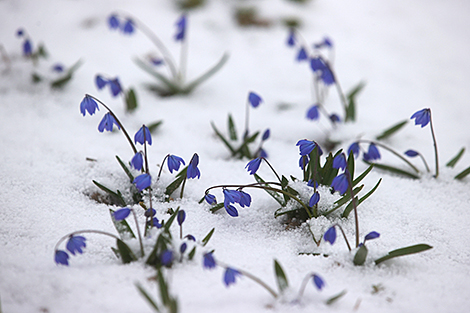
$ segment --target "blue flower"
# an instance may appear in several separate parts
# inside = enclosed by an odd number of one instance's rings
[[[342,168],[340,169],[344,170],[346,168],[347,164],[346,158],[344,154],[345,153],[342,153],[338,155],[333,159],[333,168],[338,169]]]
[[[95,79],[95,83],[98,89],[100,90],[105,87],[108,82],[106,79],[105,79],[100,75],[96,75]]]
[[[366,153],[364,153],[363,157],[365,161],[373,161],[381,158],[380,152],[374,143],[372,143],[369,145],[368,152]]]
[[[200,172],[197,166],[198,166],[199,162],[199,158],[197,153],[194,153],[194,154],[188,166],[187,171],[187,178],[200,178]]]
[[[313,279],[313,282],[316,287],[320,290],[324,287],[325,284],[322,278],[316,274],[314,274],[312,275]]]
[[[358,156],[360,151],[360,147],[358,142],[354,142],[354,143],[350,145],[347,151],[348,155],[348,157],[351,153],[352,152],[354,156],[354,157],[358,158],[356,157]]]
[[[405,152],[403,153],[409,157],[415,157],[419,155],[420,154],[416,151],[412,150],[408,150]]]
[[[335,226],[331,226],[324,234],[324,240],[328,242],[333,245],[336,239],[336,231]]]
[[[329,116],[330,120],[334,123],[340,122],[341,120],[339,116],[336,114],[334,113]]]
[[[16,33],[17,38],[18,37],[22,37],[24,34],[24,30],[21,28],[19,28]]]
[[[178,210],[177,217],[177,221],[180,226],[181,226],[184,221],[186,217],[186,214],[184,210],[180,210],[179,212]]]
[[[158,66],[164,63],[163,59],[158,58],[154,57],[150,57],[150,62],[153,64],[151,65]]]
[[[110,29],[115,30],[113,29],[118,29],[120,25],[117,15],[113,14],[109,16],[108,20],[108,24],[110,28]]]
[[[217,203],[216,198],[214,195],[210,194],[206,194],[205,197],[206,202],[210,204],[211,205],[213,205]]]
[[[147,188],[151,185],[151,176],[148,174],[144,173],[136,177],[133,182],[138,190],[141,191]]]
[[[32,53],[32,45],[30,40],[28,39],[26,39],[23,43],[23,54],[26,56],[30,56]]]
[[[316,104],[309,108],[307,112],[306,117],[311,120],[317,120],[319,118],[319,114],[318,105]]]
[[[163,252],[160,257],[160,262],[161,260],[162,265],[167,266],[171,265],[171,264],[173,260],[173,253],[172,251],[167,249],[168,250],[163,251]]]
[[[69,264],[68,262],[69,256],[65,251],[61,250],[56,250],[55,253],[54,259],[57,264],[60,264],[68,266]]]
[[[64,66],[62,64],[58,63],[56,63],[52,68],[52,70],[58,73],[62,73],[64,70]]]
[[[230,285],[235,283],[236,279],[237,276],[241,276],[242,274],[238,271],[232,268],[228,267],[227,267],[224,274],[224,282],[227,287],[231,286]]]
[[[156,210],[152,208],[148,208],[150,209],[145,210],[144,216],[147,217],[152,217],[156,215]]]
[[[308,155],[313,151],[315,147],[318,147],[319,155],[323,155],[321,154],[323,153],[320,147],[316,142],[303,139],[304,140],[299,140],[296,145],[297,146],[299,146],[300,154],[301,155],[303,156]]]
[[[291,47],[295,46],[295,40],[296,42],[295,35],[295,31],[292,27],[289,32],[289,34],[286,44],[287,42],[287,45]]]
[[[296,60],[299,61],[303,61],[308,59],[307,53],[304,47],[301,47],[297,55]]]
[[[270,129],[268,129],[270,128],[266,129],[264,133],[263,132],[262,141],[266,141],[270,136]]]
[[[239,203],[241,199],[241,195],[240,191],[236,190],[233,190],[223,189],[224,197],[224,203]]]
[[[189,234],[184,237],[185,238],[186,238],[191,241],[194,241],[195,243],[196,240],[194,236]]]
[[[345,173],[339,175],[334,178],[331,184],[331,187],[333,187],[335,191],[339,191],[340,195],[343,195],[347,190],[349,186],[349,180],[348,178],[349,172],[346,171]]]
[[[311,179],[307,182],[307,186],[314,188],[318,188],[319,185],[318,182],[317,182],[312,179]]]
[[[268,158],[268,155],[266,151],[262,148],[259,150],[258,157],[263,158]]]
[[[250,92],[248,98],[248,100],[252,107],[256,108],[257,107],[258,107],[261,102],[263,102],[262,98],[257,94],[253,92]]]
[[[156,227],[158,229],[162,227],[162,226],[159,221],[158,218],[154,217],[153,218],[151,221],[149,221],[151,227]]]
[[[309,162],[309,155],[304,155],[300,157],[299,162],[299,166],[303,171],[308,164]]]
[[[83,252],[82,248],[84,248],[86,247],[86,242],[85,244],[86,238],[82,236],[77,236],[71,235],[73,236],[70,236],[68,241],[66,245],[67,250],[71,252],[74,256],[76,252],[82,254]]]
[[[187,247],[187,243],[185,242],[184,242],[180,245],[180,253],[183,254],[184,254],[185,250],[186,252]]]
[[[180,167],[181,164],[185,165],[185,164],[184,160],[180,157],[173,155],[169,154],[168,157],[167,162],[168,168],[171,174],[174,171],[172,170],[178,171]]]
[[[227,213],[228,214],[233,217],[237,217],[238,216],[238,212],[235,207],[229,204],[224,203],[224,207]]]
[[[120,84],[119,80],[117,77],[114,79],[108,81],[111,90],[112,96],[115,97],[121,93],[122,92],[122,88]]]
[[[212,254],[212,252],[208,252],[210,253],[205,253],[203,256],[203,264],[204,268],[208,269],[212,269],[216,267],[216,262]]]
[[[136,133],[134,137],[135,144],[136,143],[138,142],[143,145],[145,141],[150,145],[152,144],[152,138],[149,130],[144,124]]]
[[[375,231],[373,231],[369,233],[365,236],[364,243],[368,240],[376,239],[376,238],[380,237],[380,234],[377,232]]]
[[[255,174],[257,170],[258,170],[262,160],[260,157],[259,157],[250,161],[245,167],[250,174],[251,175]]]
[[[143,166],[143,159],[142,152],[140,151],[136,153],[130,162],[132,167],[137,170],[141,170]]]
[[[335,78],[333,73],[329,65],[320,57],[310,58],[310,65],[311,69],[315,72],[320,72],[320,77],[325,85],[330,85],[335,83]]]
[[[104,130],[108,131],[112,131],[113,129],[113,125],[115,124],[119,130],[120,128],[120,127],[113,115],[111,115],[108,111],[103,117],[98,127],[98,130],[101,132],[105,131]]]
[[[240,195],[240,199],[239,203],[241,207],[249,207],[251,203],[251,196],[247,193],[243,191],[239,191]]]
[[[317,49],[319,49],[323,47],[332,48],[333,44],[330,38],[326,37],[324,37],[322,42],[314,44],[314,48]]]
[[[177,32],[175,36],[175,40],[177,41],[181,41],[185,39],[186,23],[186,16],[184,13],[177,22],[176,24],[177,26]]]
[[[121,208],[123,209],[116,210],[113,214],[115,220],[118,221],[124,220],[124,219],[128,217],[131,211],[129,208]]]
[[[309,201],[309,206],[312,207],[318,203],[320,199],[320,195],[317,190],[311,197]]]
[[[416,112],[412,115],[410,119],[415,119],[415,125],[421,125],[421,127],[425,127],[430,121],[431,117],[431,110],[428,108],[426,108]]]
[[[98,105],[95,100],[88,95],[86,95],[82,101],[80,105],[80,110],[83,116],[85,116],[87,111],[90,115],[93,115],[97,109],[98,111],[99,109]]]
[[[125,23],[122,28],[122,32],[125,34],[129,34],[129,35],[133,33],[134,31],[134,24],[132,20],[131,19],[127,19]]]

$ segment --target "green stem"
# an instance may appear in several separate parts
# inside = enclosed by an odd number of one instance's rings
[[[339,224],[335,224],[334,226],[338,226],[340,230],[342,233],[344,239],[347,245],[349,251],[351,251],[351,247],[345,233],[343,229]]]
[[[351,196],[354,213],[355,221],[355,226],[356,236],[355,234],[356,240],[356,247],[360,246],[359,245],[359,225],[357,208],[357,204],[352,185],[352,181],[350,173],[347,170],[348,184],[349,189]],[[347,240],[345,235],[343,231],[343,235],[346,241],[348,241]],[[348,246],[349,250],[351,250],[349,244],[348,242]]]
[[[141,252],[141,256],[143,257],[145,255],[144,250],[142,239],[142,238],[138,222],[136,214],[134,210],[132,208],[131,210],[133,214],[139,239],[139,241]]]
[[[183,181],[180,194],[180,198],[182,199],[183,197],[185,185],[187,178],[187,174],[185,178]]]
[[[437,143],[434,131],[432,119],[431,112],[429,109],[430,115],[430,126],[433,142],[434,146],[435,158],[435,169],[436,175],[435,173],[435,178],[437,178],[439,174],[439,165],[438,154]]]
[[[278,179],[281,184],[282,182],[282,181],[278,174],[268,160],[264,158],[262,158],[268,165],[275,175],[277,179]]]

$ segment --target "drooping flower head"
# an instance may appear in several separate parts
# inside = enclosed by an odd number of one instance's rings
[[[120,26],[119,20],[116,14],[113,14],[108,17],[108,24],[111,30],[114,30],[119,28]]]
[[[205,197],[206,202],[210,204],[211,205],[213,205],[217,203],[216,198],[214,195],[210,194],[206,194]]]
[[[336,239],[336,231],[335,226],[331,226],[324,234],[324,240],[328,242],[333,245]]]
[[[344,170],[346,168],[347,164],[346,158],[344,154],[345,153],[342,153],[338,155],[333,159],[333,168],[340,169]]]
[[[373,231],[369,233],[365,236],[364,241],[364,245],[367,240],[372,240],[380,237],[380,234],[378,232],[374,231]]]
[[[187,178],[200,178],[200,172],[197,166],[198,166],[199,162],[199,158],[197,153],[194,153],[193,157],[192,157],[187,169]]]
[[[318,147],[319,156],[320,155],[324,154],[323,153],[320,147],[315,141],[311,141],[304,139],[303,140],[299,140],[296,145],[297,146],[299,146],[300,154],[301,155],[303,156],[308,155],[313,151],[315,147]]]
[[[58,73],[62,73],[64,70],[64,66],[62,64],[58,63],[57,63],[53,65],[52,70],[53,71]]]
[[[403,153],[409,157],[415,157],[419,155],[419,153],[417,151],[413,150],[408,150]]]
[[[148,128],[144,125],[135,133],[134,140],[136,144],[138,142],[143,145],[145,141],[150,145],[152,144],[152,139],[151,134]]]
[[[18,37],[22,37],[24,34],[24,29],[20,28],[19,28],[16,33],[17,38]]]
[[[333,123],[337,123],[341,121],[341,118],[336,114],[334,113],[330,115],[329,118]]]
[[[86,247],[86,242],[85,244],[86,238],[82,236],[77,236],[73,235],[71,236],[70,236],[68,241],[66,245],[67,250],[71,252],[74,256],[77,251],[80,254],[84,253],[83,252],[83,250],[81,249]]]
[[[135,25],[134,27],[134,22],[130,19],[128,18],[122,26],[122,32],[127,35],[131,35],[134,31]]]
[[[320,199],[320,195],[317,190],[311,197],[309,201],[309,206],[312,207],[318,203]]]
[[[266,129],[264,133],[263,132],[262,141],[266,141],[270,136],[270,129],[268,129],[270,128]]]
[[[177,31],[175,36],[175,40],[178,41],[182,41],[185,39],[186,27],[186,16],[184,13],[179,19],[176,24],[177,28]]]
[[[149,221],[150,226],[152,227],[156,227],[158,229],[162,227],[162,225],[159,221],[158,218],[154,217]]]
[[[332,48],[333,46],[333,44],[330,38],[325,36],[321,42],[317,43],[314,44],[314,48],[317,49],[324,48],[322,47]]]
[[[99,109],[98,105],[96,102],[93,98],[88,95],[86,95],[80,104],[80,112],[81,112],[83,116],[85,116],[87,111],[90,115],[93,115],[97,109],[98,111]]]
[[[136,153],[130,162],[132,167],[137,170],[142,170],[143,164],[143,156],[141,151],[140,151]]]
[[[148,208],[150,209],[145,210],[144,216],[147,217],[152,217],[156,215],[156,210],[152,208]]]
[[[164,251],[163,252],[160,257],[161,264],[164,266],[170,266],[173,260],[173,251],[168,249]]]
[[[147,188],[151,185],[151,176],[148,174],[144,173],[136,177],[133,182],[138,190],[141,191]]]
[[[290,47],[296,46],[295,45],[296,40],[295,35],[295,29],[293,28],[292,27],[289,31],[288,40],[287,38],[286,44]]]
[[[68,266],[69,264],[68,262],[69,256],[65,251],[61,250],[56,250],[55,252],[54,259],[57,264],[60,264]]]
[[[241,207],[249,207],[251,203],[251,196],[247,193],[243,191],[239,190],[240,198],[239,203]]]
[[[31,56],[32,54],[32,44],[30,40],[31,39],[25,39],[23,43],[23,55],[26,56]]]
[[[168,168],[171,174],[174,171],[172,170],[178,171],[180,167],[181,164],[185,165],[185,164],[184,160],[180,157],[173,155],[169,154],[168,157],[167,162]]]
[[[308,58],[307,52],[305,48],[303,47],[301,47],[298,52],[296,59],[296,60],[300,62],[301,61],[307,60]]]
[[[180,253],[183,254],[184,254],[185,250],[186,252],[187,247],[187,243],[185,242],[184,242],[180,245]]]
[[[236,277],[242,275],[240,272],[232,268],[228,267],[227,267],[224,274],[224,282],[227,287],[228,287],[236,282]]]
[[[324,286],[325,285],[324,281],[321,277],[316,274],[313,274],[312,276],[313,280],[313,284],[317,287],[317,289],[321,290]]]
[[[348,171],[344,171],[346,172],[339,175],[334,178],[331,184],[331,188],[332,186],[336,192],[337,191],[342,195],[346,192],[349,186],[349,180],[348,175],[349,177],[349,173]]]
[[[216,267],[216,262],[212,254],[212,252],[208,252],[210,253],[205,253],[203,256],[203,264],[204,268],[208,269],[212,269]]]
[[[124,219],[128,217],[131,211],[129,208],[121,208],[123,209],[116,210],[113,214],[115,220],[118,221],[124,220]]]
[[[309,108],[307,112],[306,117],[311,120],[317,120],[319,117],[319,111],[317,103]]]
[[[380,153],[377,147],[374,143],[370,143],[367,153],[364,153],[363,157],[365,161],[372,161],[380,159],[381,157]]]
[[[253,108],[254,108],[258,107],[261,102],[263,102],[263,100],[259,95],[254,92],[249,92],[248,99],[249,102]]]
[[[108,84],[109,84],[111,91],[112,96],[115,97],[121,93],[122,92],[122,88],[118,78],[116,76],[116,78],[109,80]]]
[[[260,164],[261,164],[262,158],[259,157],[254,159],[249,162],[248,163],[245,167],[250,174],[251,175],[255,174],[259,168]]]
[[[179,210],[181,211],[178,211],[177,217],[177,221],[180,226],[182,225],[185,220],[186,216],[186,214],[184,210]]]
[[[105,87],[108,82],[107,80],[100,75],[96,75],[95,78],[95,83],[98,89],[100,90]]]
[[[360,147],[358,142],[353,142],[349,147],[347,151],[348,155],[348,157],[351,153],[352,152],[355,158],[357,158],[359,154],[360,150]]]
[[[415,119],[415,125],[421,125],[422,128],[426,126],[430,121],[431,117],[431,110],[428,108],[426,108],[416,112],[412,115],[410,119]]]
[[[104,130],[108,131],[112,131],[113,130],[113,126],[116,125],[119,130],[120,128],[120,127],[113,115],[111,115],[108,111],[103,117],[99,125],[98,126],[98,130],[101,132],[105,131]]]
[[[333,73],[330,67],[326,61],[322,59],[322,57],[318,56],[310,59],[310,66],[313,72],[317,73],[318,72],[321,79],[325,85],[331,85],[335,83],[335,78]]]

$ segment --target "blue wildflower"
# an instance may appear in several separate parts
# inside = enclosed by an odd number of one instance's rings
[[[212,254],[212,252],[208,252],[210,253],[205,253],[203,256],[203,264],[204,268],[208,269],[212,269],[216,267],[216,262]]]
[[[120,127],[113,115],[111,115],[108,111],[103,117],[99,125],[98,126],[98,130],[101,132],[105,131],[104,130],[108,131],[112,131],[113,129],[113,125],[116,125],[119,130],[120,128]]]
[[[318,203],[320,199],[320,195],[317,190],[311,197],[309,201],[309,206],[312,207]]]
[[[289,35],[287,41],[287,45],[291,47],[295,46],[295,42],[296,40],[295,35],[295,31],[292,27],[289,32]]]
[[[317,104],[315,104],[309,108],[307,112],[306,117],[311,120],[317,120],[319,117],[319,108]]]
[[[376,239],[376,238],[380,237],[380,234],[377,232],[375,231],[373,231],[369,233],[365,236],[364,243],[368,240]]]
[[[300,154],[301,155],[303,156],[308,155],[313,151],[315,147],[318,147],[319,155],[323,155],[321,154],[323,153],[320,147],[316,142],[303,139],[304,140],[299,140],[296,145],[297,146],[299,146]]]
[[[410,119],[415,119],[415,125],[421,125],[422,128],[426,126],[430,121],[431,117],[431,110],[428,108],[426,108],[416,112],[412,115]]]
[[[363,157],[365,161],[373,161],[381,158],[380,152],[374,143],[372,143],[369,145],[368,152],[366,153],[364,153]]]
[[[310,65],[311,69],[315,72],[320,72],[320,77],[325,85],[330,85],[335,83],[335,78],[333,73],[329,65],[320,57],[310,58]]]
[[[262,160],[260,157],[254,159],[249,162],[248,163],[245,167],[250,174],[251,175],[255,174],[259,168],[260,165]]]
[[[116,210],[113,214],[115,220],[118,221],[124,220],[124,219],[128,217],[131,211],[129,208],[121,208],[123,209]]]
[[[185,164],[184,160],[180,157],[173,155],[169,154],[168,157],[167,162],[168,168],[171,174],[174,171],[172,170],[178,171],[180,167],[181,164],[185,165]]]
[[[318,188],[319,185],[318,182],[317,182],[312,179],[311,179],[307,182],[307,186],[314,188]]]
[[[180,253],[183,254],[184,254],[185,250],[186,252],[187,247],[187,243],[185,242],[184,242],[180,245]]]
[[[356,157],[358,156],[360,151],[360,147],[358,142],[353,142],[349,147],[347,151],[348,155],[352,154],[350,153],[352,152],[354,156],[354,157],[358,158]]]
[[[55,253],[54,259],[57,264],[60,264],[68,266],[69,264],[68,262],[69,256],[65,251],[61,250],[56,250]]]
[[[416,151],[412,150],[408,150],[404,152],[404,154],[410,157],[415,157],[419,155],[420,154]]]
[[[235,207],[229,204],[224,203],[224,207],[227,213],[228,214],[233,217],[237,217],[238,216],[238,212]]]
[[[24,30],[21,28],[19,28],[16,33],[17,38],[18,37],[22,37],[24,34]]]
[[[341,118],[336,114],[334,113],[329,116],[330,120],[334,123],[340,122],[341,120]]]
[[[71,235],[73,236],[70,236],[68,241],[66,245],[67,250],[71,252],[74,256],[76,252],[82,254],[83,252],[82,248],[84,248],[86,247],[86,242],[85,244],[86,238],[82,236],[77,236]]]
[[[163,251],[163,252],[160,257],[160,262],[161,260],[162,265],[167,266],[171,265],[171,264],[173,260],[173,251],[166,249],[168,250]]]
[[[339,191],[340,195],[343,195],[347,190],[349,186],[349,177],[348,179],[349,172],[346,171],[345,173],[339,175],[334,178],[331,184],[331,187],[333,187],[335,191]]]
[[[333,159],[333,168],[340,169],[340,167],[343,171],[346,168],[347,164],[346,158],[344,154],[345,153],[342,153],[338,155]]]
[[[149,130],[144,124],[136,133],[134,137],[135,144],[136,143],[138,142],[143,145],[145,141],[150,145],[152,144],[152,138]]]
[[[99,109],[98,105],[95,100],[88,95],[86,95],[80,104],[80,110],[83,116],[85,116],[87,111],[90,115],[93,115],[97,109],[98,111]]]
[[[122,28],[122,32],[125,34],[129,34],[129,35],[133,33],[134,31],[134,24],[132,20],[131,19],[127,19],[125,23]]]
[[[52,70],[58,73],[62,73],[64,70],[64,66],[62,64],[58,63],[56,63],[52,68]]]
[[[328,242],[333,245],[336,239],[336,231],[335,226],[331,226],[324,234],[324,240]]]
[[[108,84],[109,84],[111,91],[112,96],[115,97],[121,93],[122,92],[122,88],[118,78],[116,77],[115,79],[109,80]]]
[[[26,39],[23,43],[23,54],[26,56],[30,56],[32,53],[32,44],[30,40],[28,39]]]
[[[233,190],[223,189],[224,197],[224,203],[239,203],[241,199],[241,195],[240,191],[236,190]]]
[[[237,276],[241,276],[242,274],[238,271],[232,268],[228,267],[227,267],[224,274],[224,282],[227,287],[231,286],[230,285],[235,283],[236,279]]]
[[[108,82],[106,79],[105,79],[100,75],[96,75],[95,78],[95,83],[98,89],[100,90],[104,88]]]
[[[152,208],[148,208],[150,209],[145,210],[144,216],[147,217],[152,217],[156,215],[156,210]]]
[[[270,129],[268,129],[270,128],[266,129],[264,133],[263,132],[262,141],[266,141],[270,136]]]
[[[258,157],[262,158],[266,158],[264,159],[268,158],[268,155],[266,151],[262,148],[259,150]]]
[[[205,197],[206,202],[210,204],[211,205],[213,205],[217,203],[216,198],[214,195],[210,194],[206,194]]]
[[[136,177],[133,182],[138,190],[141,191],[147,188],[151,185],[151,176],[148,174],[144,173]]]
[[[322,42],[314,44],[314,48],[317,49],[319,49],[323,47],[332,48],[333,44],[330,38],[326,37],[324,37]]]
[[[309,155],[304,155],[300,157],[299,162],[299,167],[303,170],[304,170],[306,166],[309,162]]]
[[[198,166],[199,162],[199,158],[197,153],[194,153],[194,154],[187,168],[187,178],[200,178],[200,172],[197,166]]]
[[[161,223],[159,222],[158,218],[154,217],[153,218],[150,222],[149,220],[150,224],[151,227],[156,227],[158,229],[162,227]]]
[[[158,66],[164,63],[163,59],[158,58],[154,57],[150,57],[150,62],[153,64],[151,65]]]
[[[109,16],[108,20],[108,24],[110,28],[110,29],[115,30],[113,29],[118,29],[120,25],[119,20],[117,16],[118,15],[113,14]]]
[[[184,221],[186,217],[186,214],[184,210],[180,210],[179,212],[178,210],[177,217],[177,221],[180,226],[181,226]]]
[[[249,207],[251,203],[251,196],[247,193],[243,191],[240,190],[239,192],[240,194],[240,199],[239,203],[241,207]]]
[[[186,238],[191,241],[194,241],[195,243],[196,240],[194,236],[189,234],[184,237],[185,238]]]
[[[307,53],[304,47],[301,47],[297,55],[296,60],[299,61],[303,61],[308,59]]]
[[[175,36],[175,40],[178,41],[182,41],[185,39],[186,25],[186,16],[184,13],[177,22],[176,24],[177,26],[177,32]]]
[[[314,274],[312,275],[313,279],[313,282],[316,287],[320,290],[324,287],[325,284],[322,278],[316,274]]]
[[[252,107],[256,108],[257,107],[258,107],[261,102],[263,102],[262,98],[257,94],[253,92],[250,92],[248,98],[248,100]]]
[[[143,156],[141,151],[140,151],[136,153],[130,162],[132,167],[137,170],[141,170],[143,166]]]

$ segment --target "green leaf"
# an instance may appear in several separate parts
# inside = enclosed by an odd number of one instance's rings
[[[433,247],[426,244],[418,244],[416,245],[410,246],[398,249],[388,252],[388,255],[385,256],[376,260],[375,261],[376,266],[377,265],[387,260],[397,257],[413,254],[425,251],[430,249]]]
[[[163,75],[157,72],[143,61],[139,58],[135,58],[134,61],[139,67],[149,74],[153,76],[158,80],[164,84],[166,88],[158,87],[157,85],[157,89],[161,88],[163,92],[165,91],[170,92],[175,95],[180,90],[180,86],[179,86],[175,83]]]
[[[166,232],[171,236],[170,232],[169,231],[170,228],[177,215],[179,211],[180,207],[178,207],[175,211],[165,223],[164,226],[165,233]]]
[[[160,297],[162,302],[165,307],[168,307],[170,303],[170,296],[168,290],[168,286],[164,278],[161,270],[159,268],[157,271],[157,282],[159,287],[160,293]]]
[[[163,121],[157,121],[152,123],[151,123],[147,126],[150,132],[153,133],[163,124]]]
[[[97,187],[106,192],[110,196],[112,203],[122,207],[126,206],[126,203],[123,198],[121,193],[119,191],[115,192],[104,186],[94,180],[91,181],[97,186]]]
[[[156,312],[160,312],[160,311],[157,304],[153,299],[141,285],[137,284],[135,284],[140,293],[146,300],[150,305]]]
[[[122,160],[117,155],[115,156],[118,162],[128,177],[131,183],[134,181],[134,177],[131,172],[130,170]]]
[[[228,117],[228,126],[229,136],[230,140],[235,141],[237,140],[237,133],[235,125],[232,118],[231,114],[229,114]]]
[[[465,151],[465,147],[463,147],[457,154],[457,155],[452,158],[446,165],[448,167],[449,167],[453,168],[457,163],[463,155]]]
[[[355,167],[355,160],[354,156],[353,151],[350,151],[350,153],[347,157],[347,168],[350,174],[351,180],[354,181]]]
[[[212,212],[210,213],[214,213],[216,212],[222,208],[224,207],[224,203],[218,203],[211,207],[210,211]]]
[[[205,81],[215,74],[216,72],[220,70],[227,61],[229,57],[229,53],[225,53],[219,61],[211,68],[206,72],[194,80],[186,86],[184,88],[185,93],[190,93],[192,90]]]
[[[354,265],[359,266],[364,264],[367,257],[368,251],[368,250],[365,245],[361,245],[363,246],[360,246],[355,255],[353,261]]]
[[[211,122],[211,125],[213,129],[216,134],[223,142],[230,151],[233,157],[234,154],[235,156],[235,150],[231,145],[225,138],[218,130],[213,122]]]
[[[194,246],[191,251],[190,251],[188,255],[188,259],[191,260],[194,258],[196,251],[196,246]]]
[[[357,206],[358,206],[369,197],[374,193],[380,184],[382,180],[382,178],[380,178],[376,185],[365,195],[357,202]],[[350,213],[353,208],[353,204],[351,200],[351,203],[347,206],[342,215],[342,217],[348,217]]]
[[[120,221],[115,220],[114,215],[115,210],[109,209],[112,220],[115,227],[121,238],[122,239],[132,238],[136,238],[134,233],[129,225],[125,219],[124,219]]]
[[[355,179],[354,179],[352,183],[353,187],[355,186],[365,178],[373,168],[373,167],[372,163],[364,172]]]
[[[204,247],[205,246],[206,246],[209,241],[211,238],[215,230],[215,228],[213,228],[204,238],[202,241]]]
[[[119,253],[121,257],[121,259],[124,264],[130,263],[137,260],[137,258],[127,244],[125,244],[122,240],[118,239],[117,240],[117,245]]]
[[[382,140],[385,139],[389,137],[395,133],[403,127],[408,121],[409,120],[404,120],[390,127],[383,131],[380,135],[376,136],[377,141],[378,140]]]
[[[365,162],[368,163],[366,164],[372,165],[377,168],[396,174],[408,177],[409,178],[415,179],[419,179],[420,178],[419,176],[415,174],[392,166],[376,163]]]
[[[173,192],[181,185],[186,178],[187,172],[187,165],[185,168],[180,171],[177,175],[175,180],[166,187],[165,193],[169,198]]]
[[[35,72],[34,71],[31,75],[32,82],[34,83],[38,83],[42,81],[42,77],[37,73]]]
[[[360,82],[357,86],[352,89],[347,95],[348,105],[346,109],[345,116],[345,121],[355,121],[356,115],[356,111],[355,106],[356,102],[355,100],[358,93],[362,90],[365,85],[365,83],[364,82]]]
[[[288,281],[286,276],[281,266],[277,261],[278,260],[274,260],[274,266],[276,278],[277,283],[280,294],[281,293],[288,287]]]
[[[346,294],[347,292],[348,291],[344,290],[342,291],[338,294],[334,296],[329,298],[326,302],[327,305],[331,305],[332,304],[338,300]]]
[[[128,112],[132,112],[136,109],[138,105],[136,95],[133,89],[131,87],[126,94],[125,97],[126,107],[126,111]]]
[[[467,168],[454,177],[456,179],[460,180],[464,178],[469,174],[470,174],[470,167]]]

